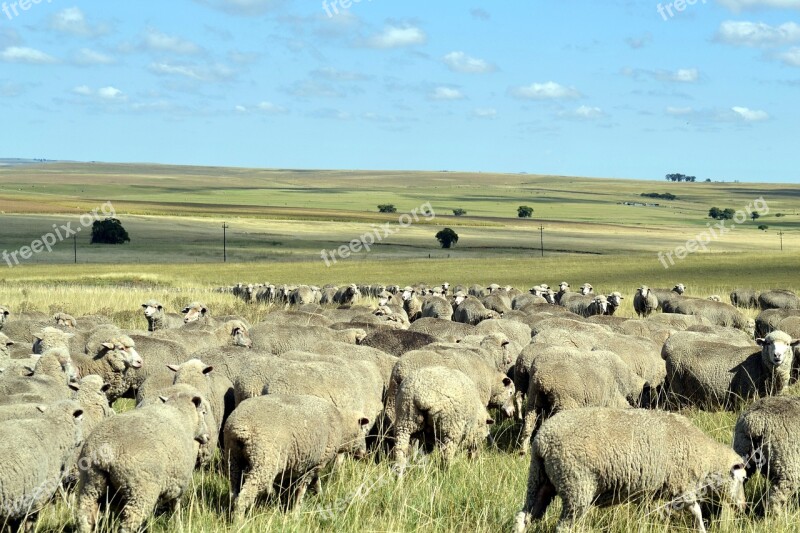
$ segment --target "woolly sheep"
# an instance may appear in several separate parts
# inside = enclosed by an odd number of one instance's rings
[[[369,361],[375,364],[383,379],[383,387],[387,390],[393,368],[399,358],[377,348],[375,348],[364,344],[360,345],[355,345],[334,341],[319,341],[311,347],[311,353],[322,354],[337,357],[347,360],[354,360]]]
[[[77,328],[77,321],[74,316],[62,312],[54,314],[53,319],[56,327],[71,328]]]
[[[156,300],[152,299],[145,302],[141,305],[145,317],[148,323],[148,331],[154,331],[166,329],[173,329],[178,328],[184,324],[184,317],[175,313],[166,313],[161,303]]]
[[[800,316],[800,310],[782,309],[768,309],[759,313],[755,320],[756,328],[755,335],[759,337],[764,337],[771,332],[778,329],[778,324],[785,318],[795,316]]]
[[[358,288],[355,284],[351,284],[346,287],[339,288],[335,293],[333,299],[333,303],[341,305],[351,305],[356,304],[360,300],[361,294]]]
[[[540,519],[556,495],[560,495],[563,505],[557,531],[569,531],[592,505],[606,506],[622,501],[652,498],[671,500],[672,508],[685,506],[694,516],[697,530],[705,531],[700,503],[732,503],[743,512],[745,505],[743,485],[746,475],[742,459],[731,449],[715,441],[693,425],[684,417],[667,412],[634,409],[587,408],[562,412],[544,423],[533,441],[526,497],[523,508],[516,516],[515,531],[522,532],[531,519]]]
[[[181,328],[155,331],[152,336],[153,339],[163,339],[179,343],[184,347],[187,354],[216,346],[232,345],[250,347],[253,343],[249,334],[249,329],[241,320],[231,320],[223,323],[219,322],[212,328],[207,328],[201,324],[197,327],[194,326],[195,322]]]
[[[375,348],[384,352],[398,357],[407,352],[418,349],[435,342],[439,341],[438,337],[421,332],[405,330],[381,330],[368,334],[360,344],[361,345]]]
[[[771,309],[778,308],[800,310],[800,298],[794,292],[787,290],[772,290],[762,292],[758,298],[759,306],[763,309]]]
[[[520,347],[524,347],[530,342],[531,336],[531,328],[527,325],[523,323],[511,320],[502,319],[500,320],[490,320],[479,323],[476,327],[476,334],[481,335],[501,334]],[[516,358],[516,353],[513,357]]]
[[[330,328],[318,326],[306,326],[290,325],[282,326],[262,323],[253,327],[250,331],[250,335],[253,342],[253,348],[277,354],[293,350],[306,350],[315,343],[321,340],[327,340],[359,344],[366,336],[366,332],[360,328],[350,328],[338,331]]]
[[[4,369],[6,365],[10,364],[11,360],[10,347],[16,344],[11,339],[4,334],[0,332],[0,369]]]
[[[597,296],[593,295],[588,295],[584,296],[578,296],[568,299],[564,305],[568,310],[582,317],[588,317],[596,315],[603,315],[607,312],[608,306],[608,302],[606,296],[602,295]]]
[[[487,410],[473,381],[460,371],[440,366],[417,369],[404,380],[397,391],[395,428],[396,442],[394,450],[395,468],[399,475],[403,474],[406,467],[411,437],[419,434],[432,433],[440,449],[445,466],[451,461],[459,447],[465,447],[471,456],[476,455],[482,442],[489,436],[488,426],[494,423]],[[509,389],[508,394],[513,396],[513,389]]]
[[[659,302],[657,309],[667,312],[668,309],[673,301],[679,299],[685,292],[686,288],[684,284],[680,283],[675,285],[672,289],[651,288],[650,292],[656,296]]]
[[[201,359],[191,359],[179,365],[168,365],[169,370],[174,372],[173,385],[179,385],[184,384],[193,387],[208,401],[216,426],[216,433],[222,438],[222,427],[235,406],[233,384],[229,379],[220,373],[214,371],[214,366],[206,365]]]
[[[317,289],[307,285],[301,285],[292,292],[289,297],[289,304],[296,305],[311,304],[318,301],[317,293]]]
[[[717,408],[732,409],[738,402],[767,395],[778,394],[789,384],[793,359],[792,347],[799,343],[783,332],[776,331],[757,341],[761,349],[756,351],[751,347],[739,347],[724,343],[704,341],[695,341],[681,337],[671,338],[664,344],[662,357],[666,360],[667,378],[667,390],[670,399],[679,405],[688,404],[710,409]]]
[[[404,308],[408,316],[410,323],[422,317],[422,302],[419,297],[417,290],[407,285],[403,290],[401,295]]]
[[[249,399],[240,404],[229,418],[224,427],[224,439],[232,496],[234,500],[234,515],[241,520],[253,506],[259,497],[272,495],[274,484],[288,485],[295,492],[288,503],[289,507],[300,504],[309,484],[313,483],[319,488],[319,473],[340,454],[351,453],[360,458],[366,454],[365,436],[370,420],[337,408],[326,400],[311,396],[299,395],[269,395]]]
[[[544,296],[535,294],[522,294],[513,298],[511,306],[512,310],[518,310],[529,306],[542,305],[546,305],[549,303]]]
[[[608,308],[605,314],[608,315],[613,316],[621,305],[624,298],[620,292],[615,291],[607,295]]]
[[[729,296],[730,298],[731,304],[737,307],[750,308],[756,308],[760,306],[758,300],[760,292],[754,289],[743,289],[739,288],[732,291]]]
[[[745,331],[753,335],[755,330],[755,324],[754,320],[748,318],[737,309],[731,305],[726,303],[700,299],[681,298],[677,301],[669,312],[680,314],[704,316],[714,324],[721,326],[732,327]]]
[[[33,419],[5,421],[2,425],[3,437],[0,441],[0,455],[2,462],[0,469],[0,523],[14,531],[20,530],[33,531],[40,509],[52,498],[72,464],[75,449],[81,445],[83,436],[81,425],[83,411],[77,402],[63,401],[44,408],[43,416]]]
[[[86,440],[79,461],[87,460],[88,466],[81,469],[77,495],[77,524],[79,533],[88,533],[95,529],[100,503],[119,493],[125,499],[120,530],[126,532],[137,532],[148,517],[153,514],[158,502],[169,503],[175,513],[179,513],[181,496],[190,486],[200,444],[206,443],[210,437],[206,426],[203,398],[199,395],[185,394],[171,398],[161,405],[152,405],[109,418],[100,423]]]
[[[484,320],[500,318],[500,314],[493,310],[488,309],[478,300],[474,298],[467,298],[456,307],[453,316],[453,321],[459,322],[472,325],[476,325]]]
[[[112,334],[101,336],[87,344],[87,354],[71,354],[72,359],[80,375],[86,376],[92,374],[98,375],[110,386],[106,393],[110,403],[123,395],[131,388],[133,380],[133,372],[142,367],[143,363],[142,358],[136,350],[134,342],[129,336]]]
[[[433,296],[425,301],[422,306],[421,313],[422,318],[427,317],[447,320],[451,320],[454,311],[452,306],[448,300],[439,296]]]
[[[194,322],[200,322],[209,325],[215,325],[215,320],[211,318],[206,305],[200,302],[192,302],[182,309],[184,325]]]
[[[760,398],[739,415],[734,432],[733,448],[742,457],[747,459],[748,475],[752,476],[757,470],[771,482],[765,511],[773,515],[779,513],[800,489],[800,398],[780,396]]]
[[[77,373],[69,355],[64,349],[50,349],[39,358],[33,370],[32,375],[21,376],[9,375],[0,380],[0,405],[5,405],[30,402],[47,404],[69,399],[73,393],[69,383],[77,379]]]
[[[305,312],[298,310],[278,310],[267,315],[262,320],[262,324],[310,326],[317,326],[328,327],[335,322],[322,314]]]
[[[486,308],[494,311],[502,315],[502,314],[512,311],[511,302],[506,298],[497,293],[493,293],[480,299],[480,301]]]
[[[633,302],[634,309],[639,317],[648,317],[658,308],[659,302],[658,298],[647,285],[643,285],[637,289]]]
[[[415,332],[425,333],[436,337],[440,340],[450,342],[456,342],[469,335],[475,334],[476,330],[476,326],[448,320],[425,317],[418,320],[411,324],[408,331]]]

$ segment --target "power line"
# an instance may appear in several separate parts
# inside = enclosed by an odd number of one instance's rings
[[[780,248],[782,252],[783,250],[783,237],[784,233],[782,230],[778,232],[778,234],[780,238]]]
[[[223,262],[227,261],[226,240],[226,236],[227,230],[229,227],[225,221],[222,226],[223,230]]]
[[[541,257],[544,257],[543,237],[543,234],[544,226],[540,224],[539,228],[540,232],[540,243]]]

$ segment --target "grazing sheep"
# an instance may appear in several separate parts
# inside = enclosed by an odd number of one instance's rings
[[[778,324],[787,317],[800,316],[800,310],[782,309],[766,309],[768,310],[761,311],[755,320],[755,335],[758,337],[764,337],[771,332],[779,329]]]
[[[181,394],[165,400],[163,404],[147,406],[109,418],[100,423],[86,440],[78,463],[86,461],[87,467],[81,469],[77,495],[77,524],[79,533],[89,533],[95,529],[100,503],[118,493],[125,501],[121,518],[121,532],[137,532],[161,502],[170,504],[175,513],[179,513],[181,496],[190,486],[200,445],[209,441],[209,430],[206,426],[205,402],[199,394]]]
[[[549,304],[548,300],[542,295],[532,293],[528,294],[522,294],[516,297],[512,300],[511,309],[513,310],[517,310],[525,308],[529,306],[541,305],[545,305]],[[534,287],[530,290],[533,291]]]
[[[66,332],[60,329],[52,327],[45,327],[39,332],[34,334],[34,342],[32,348],[33,353],[37,354],[41,354],[51,349],[62,348],[66,350],[70,350],[71,340],[76,334],[70,332]]]
[[[106,392],[109,402],[113,402],[124,394],[131,388],[134,377],[132,373],[143,366],[142,358],[136,350],[134,342],[129,336],[110,334],[101,336],[87,344],[87,354],[71,354],[72,359],[80,375],[85,376],[92,374],[99,375],[110,386]]]
[[[651,294],[654,294],[658,300],[658,305],[657,309],[667,312],[671,305],[671,302],[684,294],[686,289],[684,284],[680,283],[669,289],[650,289]]]
[[[394,366],[399,358],[376,348],[364,345],[354,345],[333,341],[321,341],[312,346],[311,352],[315,354],[322,354],[347,360],[352,360],[369,361],[375,364],[382,377],[384,390],[388,390],[391,374]]]
[[[289,304],[296,305],[313,304],[319,301],[319,294],[317,288],[306,285],[301,285],[294,290],[289,296]]]
[[[758,298],[759,306],[763,309],[800,309],[800,298],[794,292],[787,290],[773,290],[762,292]]]
[[[191,359],[179,365],[168,365],[169,370],[174,372],[174,385],[187,385],[193,387],[208,401],[216,426],[216,432],[219,436],[220,442],[222,438],[222,427],[235,406],[234,392],[232,381],[220,373],[214,371],[214,367],[207,365],[200,359]]]
[[[503,296],[499,292],[495,292],[481,299],[480,301],[486,308],[494,311],[502,315],[502,314],[512,311],[511,302],[508,298]]]
[[[440,340],[432,335],[415,331],[403,330],[392,330],[382,329],[367,335],[359,345],[376,348],[384,352],[398,357],[409,351],[416,350]]]
[[[261,323],[287,326],[316,326],[329,327],[334,323],[332,320],[320,313],[313,313],[297,310],[278,310],[265,316]]]
[[[783,332],[776,331],[757,341],[761,349],[756,351],[751,347],[741,347],[719,342],[701,341],[685,336],[673,336],[664,344],[662,356],[665,360],[667,372],[667,392],[670,399],[679,405],[690,404],[706,409],[722,408],[731,410],[741,401],[747,401],[755,397],[778,394],[789,384],[793,360],[793,347],[799,343]]]
[[[339,409],[326,400],[312,396],[275,394],[248,399],[240,404],[228,419],[224,428],[224,439],[232,496],[234,500],[234,516],[241,520],[255,504],[259,497],[272,495],[276,484],[294,493],[287,497],[287,507],[299,505],[309,485],[314,484],[319,490],[319,475],[322,470],[336,459],[338,454],[353,453],[357,458],[366,455],[366,432],[370,422],[367,418]]]
[[[478,300],[474,298],[467,298],[454,310],[453,321],[468,324],[475,326],[484,320],[495,319],[500,319],[500,314],[493,310],[488,309]]]
[[[75,449],[81,445],[83,437],[82,422],[83,411],[77,402],[64,401],[48,406],[41,406],[43,415],[34,419],[4,421],[2,425],[3,437],[0,441],[0,456],[2,460],[0,467],[0,525],[13,531],[34,531],[39,511],[54,495],[72,465]]]
[[[568,299],[564,305],[569,311],[585,318],[587,317],[606,314],[608,307],[608,302],[606,296],[602,295],[597,296],[593,295],[580,296],[580,295]]]
[[[333,299],[333,303],[340,305],[352,305],[357,304],[361,297],[361,294],[358,288],[355,284],[351,284],[346,287],[339,288],[335,293]]]
[[[527,324],[512,320],[500,319],[502,320],[490,320],[481,322],[476,327],[475,335],[480,335],[484,336],[498,334],[505,337],[505,339],[514,343],[520,348],[525,346],[531,341],[531,329]],[[516,358],[516,354],[514,354],[514,359]]]
[[[424,333],[433,336],[442,341],[451,342],[457,342],[469,335],[476,334],[476,327],[472,325],[448,320],[426,317],[416,321],[410,326],[408,331]]]
[[[778,396],[763,398],[756,401],[740,414],[735,427],[734,434],[733,448],[741,456],[747,458],[748,478],[758,471],[771,482],[765,509],[769,515],[779,514],[800,490],[800,398],[794,397]]]
[[[760,292],[754,289],[744,289],[740,288],[732,291],[729,296],[730,298],[731,304],[737,307],[748,308],[755,308],[759,307],[758,299],[760,294]]]
[[[395,428],[396,444],[394,449],[395,469],[400,476],[406,469],[411,437],[421,434],[432,434],[440,449],[445,466],[449,464],[459,447],[466,447],[471,458],[476,455],[482,443],[489,435],[489,425],[494,423],[487,410],[473,381],[460,371],[439,366],[418,369],[404,380],[397,391]],[[513,396],[513,387],[507,392]]]
[[[200,302],[192,302],[183,308],[182,312],[184,316],[183,320],[184,324],[187,324],[195,322],[203,323],[207,325],[215,325],[215,320],[211,318],[206,305]]]
[[[54,314],[53,319],[56,327],[61,327],[67,329],[73,329],[77,327],[77,321],[74,316],[62,312]]]
[[[695,315],[704,317],[711,321],[712,324],[740,329],[753,335],[755,331],[755,324],[754,320],[748,318],[737,309],[731,305],[726,303],[701,299],[687,298],[681,298],[674,302],[671,310],[664,311],[678,314]]]
[[[448,320],[452,320],[453,310],[452,305],[445,298],[438,296],[432,296],[423,303],[421,311],[421,318],[427,317]]]
[[[148,324],[148,331],[152,332],[157,330],[178,328],[184,324],[184,317],[175,313],[166,313],[161,303],[156,300],[152,299],[142,303],[143,312]]]
[[[236,346],[251,347],[253,343],[249,334],[249,329],[241,320],[231,320],[217,325],[212,329],[195,322],[181,328],[155,331],[152,336],[153,339],[161,339],[179,343],[183,346],[186,353],[190,353],[218,346],[232,345]]]
[[[676,414],[648,410],[601,408],[586,408],[562,412],[544,423],[533,441],[527,491],[523,508],[516,516],[515,530],[522,533],[531,519],[540,519],[556,495],[561,497],[563,505],[557,531],[569,531],[592,505],[605,506],[630,500],[655,499],[669,499],[673,509],[679,506],[692,512],[698,530],[705,531],[700,503],[732,503],[743,512],[745,505],[743,485],[746,475],[742,459],[732,449],[717,442],[697,428],[687,419]]]
[[[31,375],[9,375],[0,380],[0,405],[7,405],[21,403],[39,403],[48,404],[69,399],[72,395],[73,386],[69,384],[77,379],[77,372],[69,355],[64,349],[58,348],[46,351],[38,360]]]
[[[359,344],[367,337],[366,332],[360,328],[351,328],[339,330],[319,326],[279,325],[261,323],[253,327],[250,332],[254,348],[276,354],[294,350],[307,351],[310,346],[319,341],[326,340],[344,342],[351,344]]]
[[[620,292],[615,291],[607,295],[608,308],[605,314],[611,316],[615,315],[616,312],[621,305],[624,298]]]
[[[404,309],[408,316],[409,321],[413,322],[422,317],[422,301],[418,295],[418,291],[412,287],[408,286],[402,290],[402,298]]]
[[[644,285],[637,289],[633,302],[634,309],[639,317],[647,318],[659,307],[659,300],[656,294],[652,292],[648,286]]]
[[[527,404],[521,436],[521,452],[526,454],[529,450],[531,436],[542,421],[562,411],[586,407],[611,407],[624,408],[649,404],[649,385],[631,370],[615,353],[606,351],[587,351],[570,348],[540,346],[529,369],[529,387],[527,391]]]

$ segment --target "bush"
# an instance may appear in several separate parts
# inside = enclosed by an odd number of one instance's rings
[[[119,220],[115,218],[109,218],[101,221],[95,221],[92,226],[91,240],[91,244],[122,244],[126,242],[130,242],[129,236]]]
[[[377,206],[379,210],[380,213],[396,213],[397,211],[396,207],[392,204],[381,204]]]
[[[660,199],[667,200],[677,200],[678,198],[674,194],[668,193],[642,193],[641,196],[644,197]]]
[[[708,216],[716,220],[729,220],[733,219],[736,211],[730,208],[721,209],[717,207],[712,207],[709,211]]]
[[[439,232],[434,236],[440,243],[442,247],[448,249],[452,247],[456,242],[457,244],[459,238],[456,232],[449,228],[445,228]]]
[[[520,206],[518,209],[518,217],[521,218],[531,218],[534,211],[532,207],[526,206]]]
[[[758,228],[759,230],[766,231],[769,229],[769,226],[765,225],[759,225]]]
[[[467,211],[463,209],[459,208],[455,209],[453,211],[454,216],[462,216],[467,214]]]

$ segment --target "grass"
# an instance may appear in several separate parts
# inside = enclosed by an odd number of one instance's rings
[[[664,286],[682,280],[693,295],[725,294],[736,286],[800,288],[788,264],[797,264],[800,255],[714,254],[694,257],[671,270],[654,269],[638,256],[613,258],[612,269],[603,261],[570,256],[560,258],[496,260],[489,266],[486,260],[369,262],[351,262],[327,269],[316,263],[228,265],[223,269],[218,264],[178,265],[42,265],[8,270],[0,284],[0,302],[15,310],[66,311],[76,314],[102,313],[112,317],[123,328],[144,328],[139,306],[148,297],[160,298],[172,310],[193,299],[202,299],[218,314],[238,313],[255,322],[273,309],[249,305],[210,289],[237,281],[309,282],[378,281],[403,283],[448,281],[465,284],[497,281],[523,287],[545,281],[553,285],[564,279],[576,283],[591,281],[601,291],[620,290],[628,297],[620,313],[632,317],[631,292],[641,282]],[[229,505],[228,487],[218,459],[209,468],[196,472],[179,521],[163,512],[150,525],[153,532],[280,531],[303,532],[422,531],[443,532],[511,530],[514,515],[521,506],[527,480],[528,458],[518,456],[512,445],[518,430],[506,422],[494,426],[496,447],[486,449],[473,463],[461,455],[447,472],[440,469],[436,458],[415,463],[401,484],[392,478],[388,461],[346,461],[341,468],[324,475],[322,495],[309,494],[301,508],[287,514],[270,505],[261,505],[242,523],[232,523],[228,517]],[[678,516],[668,523],[658,516],[659,501],[592,510],[582,523],[586,530],[617,532],[658,532],[690,530],[691,520]],[[712,525],[712,532],[793,531],[800,514],[795,510],[784,516],[766,519],[754,515],[740,516],[726,513]],[[683,413],[714,439],[730,444],[737,414],[690,410]],[[37,531],[72,531],[71,500],[58,499],[43,512]],[[561,506],[557,499],[543,520],[532,527],[530,531],[553,531]],[[761,501],[767,485],[757,480],[747,488],[750,501]],[[131,401],[121,400],[114,407],[121,411],[133,408]],[[103,530],[114,530],[114,522],[104,524]]]

